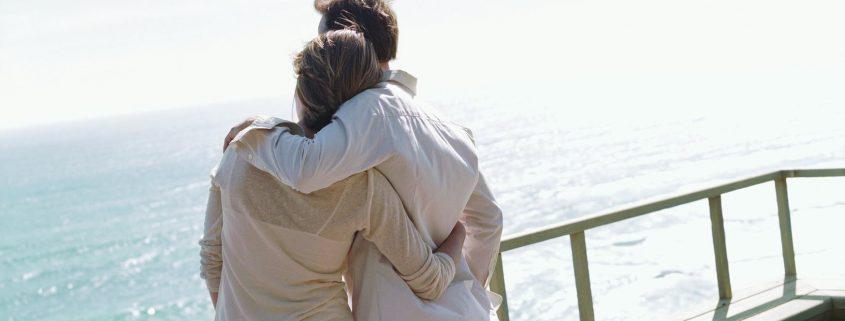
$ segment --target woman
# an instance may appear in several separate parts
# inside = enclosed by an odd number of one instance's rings
[[[357,233],[375,244],[419,298],[432,300],[441,296],[455,275],[455,263],[460,260],[465,231],[460,223],[434,253],[417,232],[392,186],[376,169],[356,174],[325,189],[306,195],[295,191],[260,169],[261,165],[251,166],[244,158],[252,158],[252,152],[239,139],[260,139],[276,130],[311,136],[327,124],[341,103],[377,83],[381,74],[373,48],[360,34],[350,30],[327,32],[307,44],[294,63],[298,77],[296,95],[301,126],[275,119],[258,122],[253,127],[273,129],[235,139],[212,174],[212,184],[206,216],[205,233],[201,240],[202,276],[206,280],[219,320],[241,319],[258,320],[352,320],[341,277],[346,267],[346,256]]]

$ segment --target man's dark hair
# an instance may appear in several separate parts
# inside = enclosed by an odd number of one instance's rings
[[[315,0],[314,5],[315,9],[323,15],[323,23],[320,27],[322,31],[349,29],[353,29],[363,33],[366,38],[372,43],[379,61],[386,62],[395,59],[398,47],[398,29],[396,15],[385,0]]]

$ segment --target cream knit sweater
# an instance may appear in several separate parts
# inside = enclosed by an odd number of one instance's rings
[[[410,220],[400,199],[386,178],[375,169],[356,174],[329,187],[306,195],[298,192],[278,181],[270,175],[253,167],[236,152],[237,142],[225,152],[220,164],[212,171],[212,180],[205,221],[205,232],[201,240],[201,275],[210,291],[219,293],[216,320],[352,320],[342,276],[346,268],[346,257],[357,233],[375,244],[419,298],[432,300],[441,296],[454,277],[456,265],[448,255],[436,253],[424,242]]]

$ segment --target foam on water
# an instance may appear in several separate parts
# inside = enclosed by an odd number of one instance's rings
[[[219,106],[0,132],[0,236],[0,320],[186,320],[211,319],[212,313],[203,282],[199,277],[198,239],[202,231],[208,172],[220,154],[220,141],[229,126],[244,115],[258,112],[278,114],[289,109],[283,99],[240,105]],[[617,118],[550,112],[548,105],[518,105],[519,101],[466,100],[434,102],[458,121],[471,127],[476,135],[483,168],[506,214],[505,234],[524,231],[610,208],[776,169],[821,166],[845,166],[845,114],[829,109],[803,111],[825,117],[753,116],[716,117],[705,115],[679,114],[660,118],[646,112]],[[601,320],[659,319],[715,300],[716,296],[707,204],[698,202],[587,232],[596,311]],[[513,320],[556,320],[573,318],[578,314],[567,238],[530,246],[505,255],[506,279]],[[779,275],[780,265],[773,186],[766,184],[723,197],[734,287],[747,286]],[[799,272],[827,273],[831,257],[843,257],[830,232],[843,223],[842,179],[790,180]]]

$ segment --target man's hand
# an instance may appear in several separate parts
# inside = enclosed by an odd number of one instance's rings
[[[216,309],[218,298],[218,292],[210,292],[210,295],[213,307]]]
[[[231,142],[239,132],[243,130],[252,124],[252,123],[259,118],[257,116],[253,116],[247,118],[236,126],[232,127],[227,135],[224,140],[223,149],[224,152]]]
[[[451,257],[453,261],[456,265],[460,262],[463,255],[462,249],[466,235],[466,231],[464,226],[461,222],[457,222],[450,234],[447,238],[436,250],[436,252],[441,252],[445,253]]]

